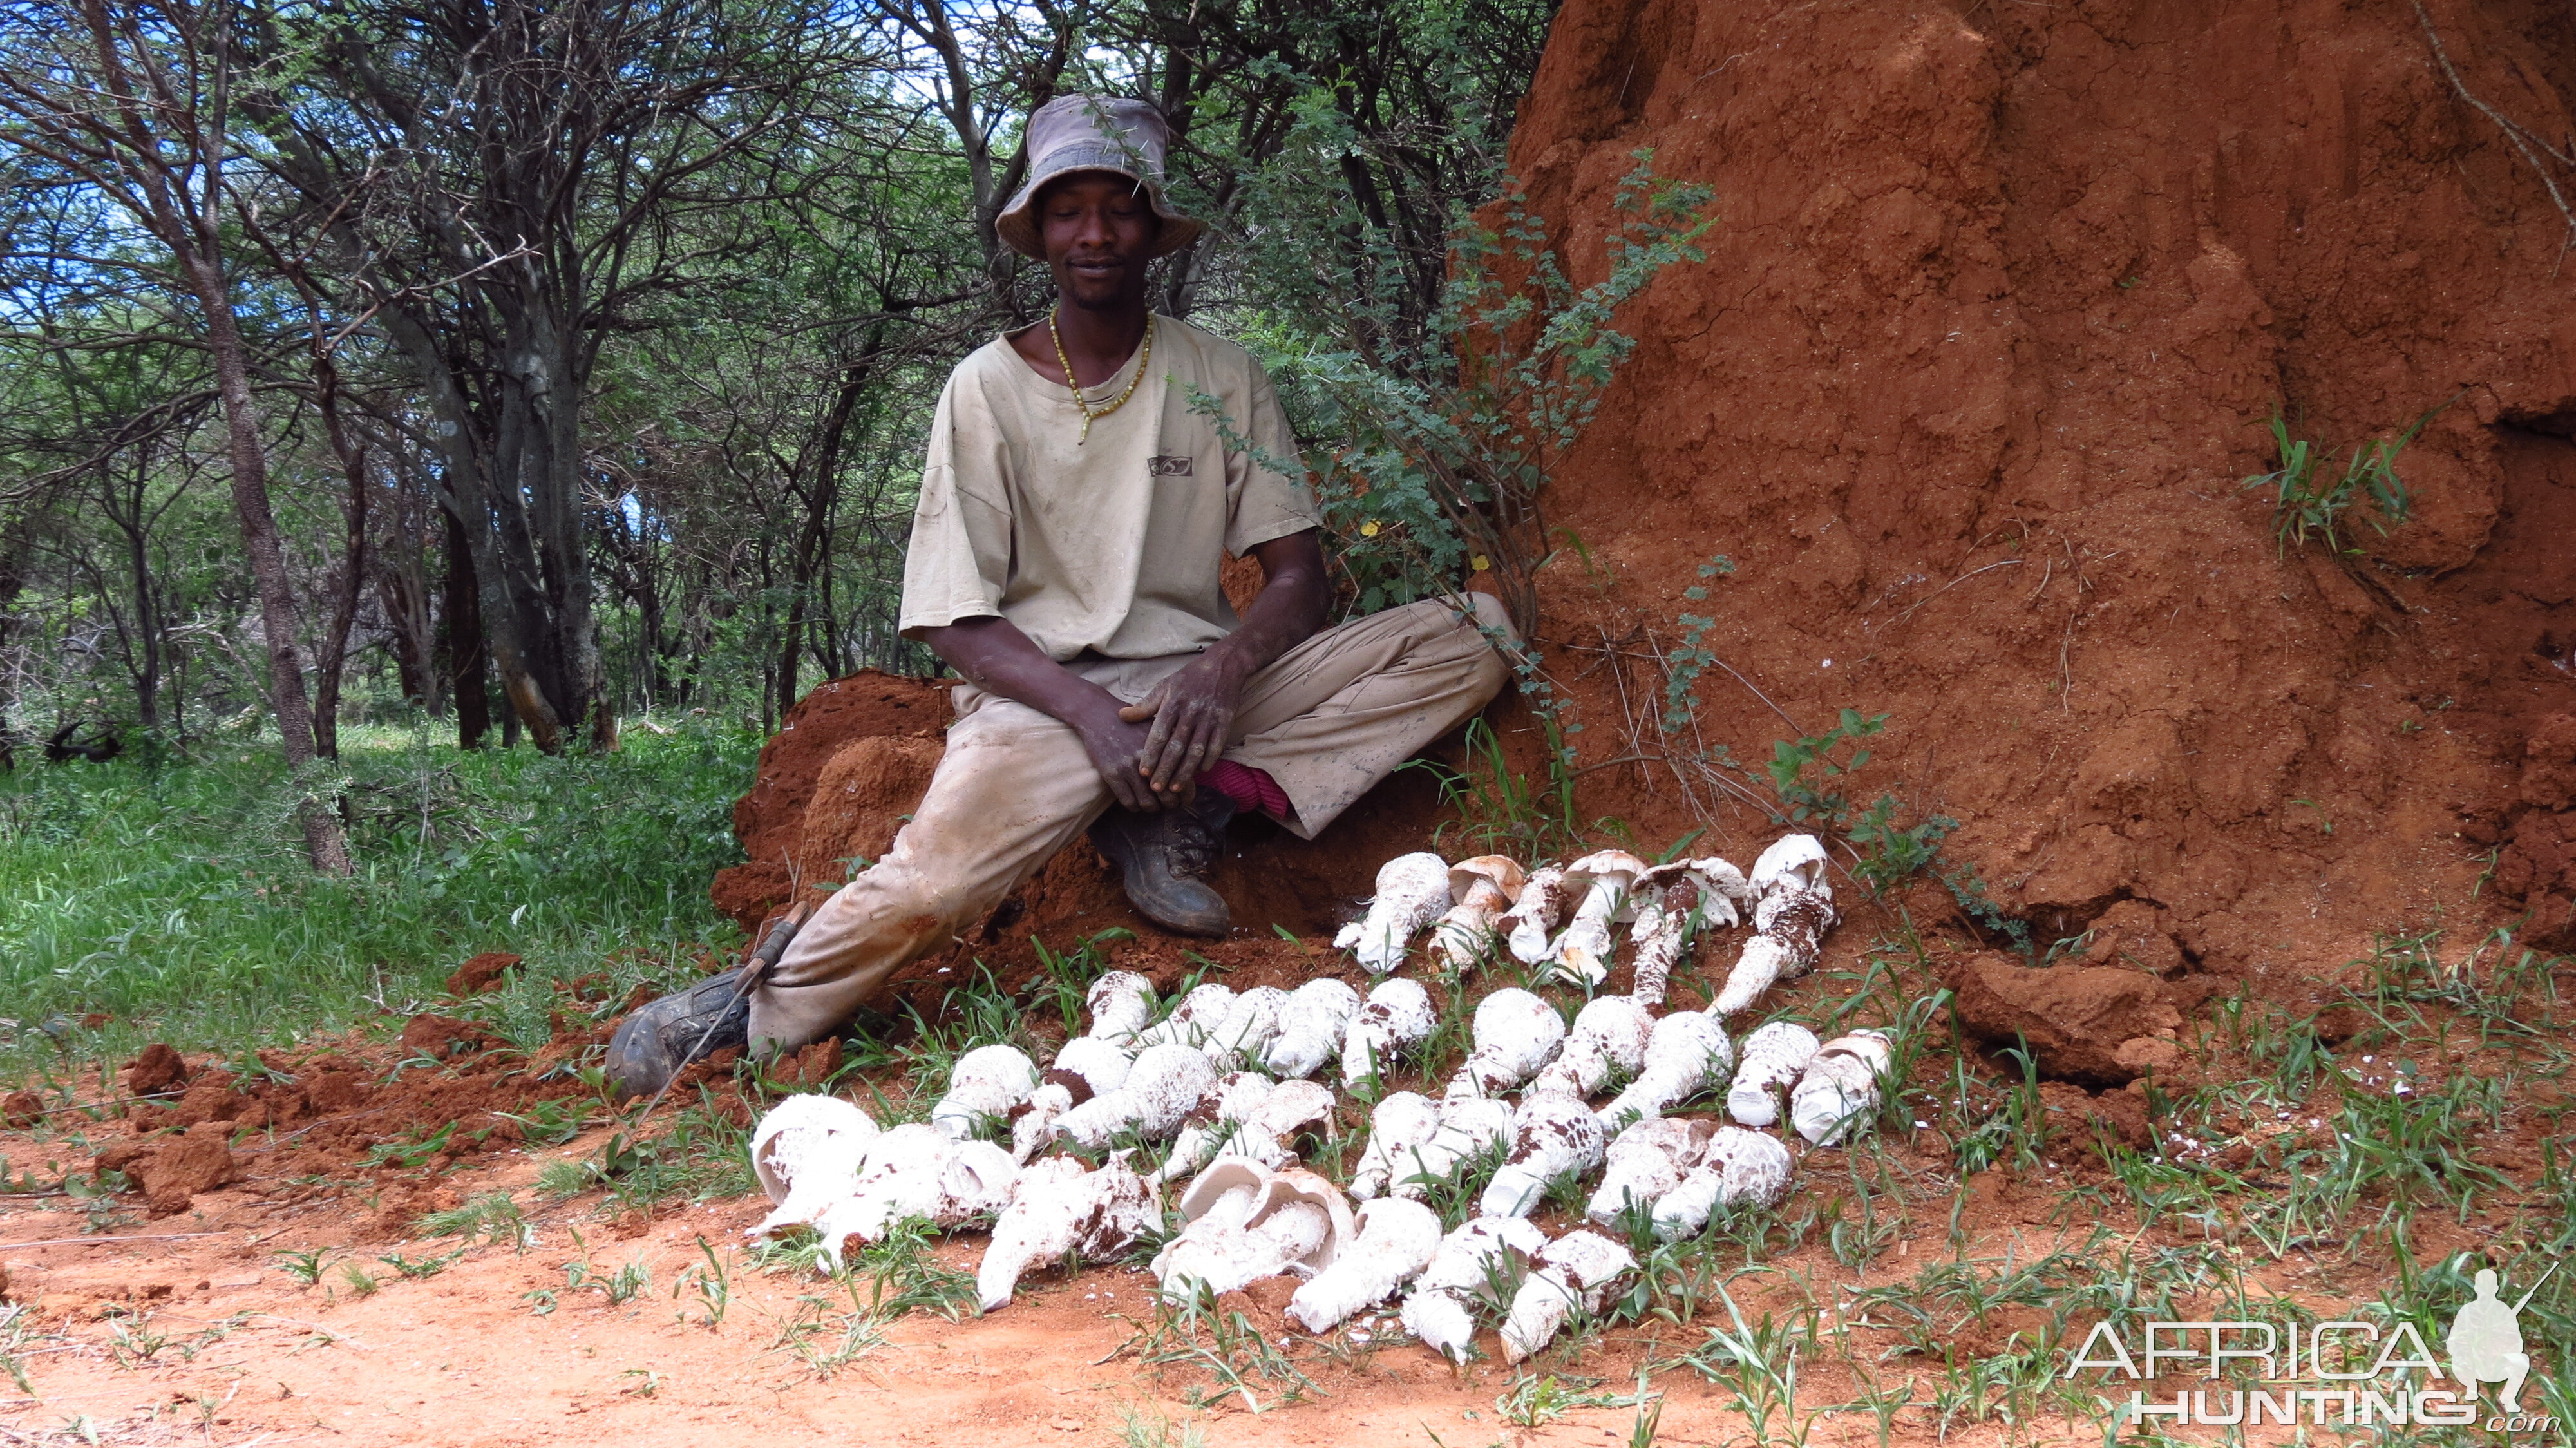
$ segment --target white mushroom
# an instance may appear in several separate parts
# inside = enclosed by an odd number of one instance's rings
[[[936,1222],[947,1202],[945,1171],[961,1146],[930,1124],[910,1123],[888,1129],[872,1139],[853,1192],[831,1202],[814,1223],[826,1256],[837,1266],[846,1242],[853,1237],[865,1244],[882,1240],[891,1225],[911,1218]],[[1002,1181],[1007,1189],[1009,1163],[1004,1152]]]
[[[1742,1052],[1726,1101],[1728,1115],[1741,1126],[1768,1127],[1778,1120],[1779,1094],[1793,1087],[1819,1048],[1818,1039],[1811,1030],[1794,1022],[1774,1021],[1755,1030],[1744,1041]]]
[[[1480,1198],[1479,1211],[1484,1216],[1526,1216],[1539,1205],[1552,1182],[1585,1174],[1602,1164],[1606,1139],[1602,1124],[1579,1099],[1552,1095],[1526,1096],[1514,1113],[1512,1142],[1506,1160]]]
[[[1704,930],[1738,924],[1735,896],[1702,866],[1712,867],[1732,876],[1736,889],[1742,888],[1742,876],[1725,860],[1712,858],[1658,867],[1647,875],[1651,884],[1643,884],[1631,935],[1637,949],[1632,994],[1647,1005],[1661,1005],[1666,995],[1672,970]]]
[[[993,1142],[976,1141],[959,1144],[941,1168],[939,1201],[931,1220],[944,1229],[955,1229],[979,1217],[997,1214],[1007,1207],[1017,1174],[1017,1164],[1008,1151]]]
[[[1519,898],[1525,877],[1519,864],[1506,856],[1488,855],[1468,858],[1449,867],[1449,889],[1455,903],[1435,925],[1431,945],[1432,953],[1458,971],[1469,968],[1497,943],[1496,919]]]
[[[1441,1102],[1439,1126],[1429,1140],[1412,1151],[1410,1160],[1397,1162],[1389,1194],[1420,1200],[1427,1197],[1430,1182],[1452,1179],[1469,1160],[1495,1148],[1507,1148],[1511,1135],[1513,1112],[1506,1102],[1480,1097],[1455,1097]]]
[[[1712,856],[1690,860],[1690,870],[1704,881],[1730,904],[1723,923],[1729,925],[1740,923],[1740,917],[1733,907],[1750,905],[1756,897],[1754,889],[1743,871],[1722,857]],[[1713,901],[1706,912],[1709,919],[1715,922],[1718,918]]]
[[[1042,1083],[1012,1115],[1012,1155],[1023,1163],[1054,1138],[1054,1124],[1067,1110],[1120,1087],[1133,1065],[1124,1048],[1098,1037],[1084,1036],[1071,1039],[1059,1050]]]
[[[1544,1232],[1525,1218],[1477,1218],[1470,1220],[1443,1238],[1430,1263],[1415,1281],[1399,1317],[1406,1331],[1453,1362],[1464,1363],[1473,1342],[1475,1309],[1501,1309],[1522,1273],[1511,1259],[1515,1254],[1524,1262],[1537,1256],[1548,1244]]]
[[[892,1129],[877,1137],[858,1190],[831,1203],[816,1222],[821,1247],[836,1266],[849,1239],[871,1244],[884,1239],[893,1227],[906,1220],[922,1220],[946,1231],[1005,1209],[1018,1169],[1008,1152],[993,1142],[954,1142],[917,1123]]]
[[[1655,1023],[1646,1006],[1631,996],[1602,996],[1588,1002],[1578,1014],[1559,1056],[1531,1082],[1530,1092],[1588,1097],[1604,1089],[1615,1076],[1633,1076],[1641,1070]]]
[[[1564,913],[1567,902],[1566,868],[1547,864],[1529,874],[1512,909],[1496,919],[1496,926],[1506,932],[1507,946],[1514,958],[1525,964],[1534,965],[1545,959],[1555,930]]]
[[[1427,991],[1415,980],[1399,978],[1382,981],[1351,1019],[1340,1050],[1343,1084],[1349,1089],[1374,1076],[1382,1078],[1393,1064],[1430,1036],[1437,1020]]]
[[[1196,1049],[1203,1047],[1226,1020],[1234,1001],[1232,988],[1216,983],[1206,983],[1193,988],[1162,1020],[1138,1032],[1136,1042],[1139,1052],[1161,1044],[1176,1044]]]
[[[1566,1036],[1565,1022],[1554,1006],[1528,990],[1507,987],[1488,994],[1476,1007],[1472,1028],[1473,1049],[1445,1091],[1448,1096],[1492,1096],[1522,1084],[1555,1059]]]
[[[812,1093],[787,1096],[765,1113],[753,1132],[749,1147],[756,1178],[775,1207],[749,1234],[755,1238],[794,1226],[816,1223],[831,1203],[855,1194],[869,1143],[880,1133],[874,1120],[855,1104],[830,1095]]]
[[[954,1141],[934,1127],[915,1122],[884,1131],[868,1143],[868,1158],[858,1174],[858,1190],[829,1203],[813,1226],[822,1236],[822,1250],[837,1266],[844,1242],[882,1242],[896,1223],[918,1219],[934,1226],[959,1226],[1004,1207],[1019,1166],[993,1141]]]
[[[1631,886],[1650,867],[1635,855],[1621,850],[1602,850],[1577,860],[1566,869],[1565,884],[1585,890],[1569,923],[1551,947],[1548,957],[1555,975],[1570,984],[1596,987],[1611,969],[1614,951],[1611,924],[1630,910]]]
[[[1719,1127],[1711,1137],[1696,1168],[1680,1184],[1654,1204],[1654,1229],[1660,1240],[1671,1241],[1698,1234],[1719,1206],[1775,1206],[1786,1193],[1793,1165],[1786,1146],[1767,1134],[1738,1127]]]
[[[1754,935],[1748,939],[1711,1010],[1723,1019],[1748,1009],[1774,982],[1803,975],[1816,964],[1823,935],[1835,921],[1823,847],[1812,835],[1792,834],[1774,843],[1757,861],[1749,883],[1757,898],[1753,910]]]
[[[1208,1118],[1185,1121],[1163,1166],[1146,1179],[1155,1185],[1197,1172],[1211,1160],[1236,1156],[1273,1169],[1285,1166],[1296,1157],[1289,1144],[1297,1133],[1327,1121],[1335,1103],[1331,1091],[1318,1083],[1296,1080],[1274,1083],[1256,1073],[1244,1072],[1225,1078]]]
[[[1370,1136],[1350,1180],[1351,1196],[1364,1200],[1385,1194],[1392,1185],[1414,1175],[1414,1154],[1430,1141],[1440,1126],[1439,1105],[1417,1093],[1398,1090],[1379,1101],[1372,1112]]]
[[[1219,1158],[1241,1157],[1274,1169],[1284,1168],[1298,1157],[1292,1145],[1298,1134],[1324,1126],[1330,1120],[1336,1101],[1330,1089],[1319,1083],[1294,1079],[1277,1083],[1250,1118],[1244,1120],[1219,1148]]]
[[[1782,837],[1762,852],[1746,880],[1752,898],[1758,902],[1786,891],[1817,891],[1830,895],[1829,857],[1821,841],[1811,834],[1794,833]]]
[[[1135,1053],[1134,1036],[1152,1020],[1154,1005],[1151,982],[1141,974],[1122,970],[1108,972],[1095,979],[1086,991],[1086,1002],[1092,1021],[1087,1035],[1125,1047],[1131,1056]]]
[[[1636,1260],[1625,1247],[1598,1233],[1579,1229],[1550,1243],[1542,1252],[1509,1307],[1499,1333],[1506,1363],[1514,1365],[1535,1354],[1553,1340],[1578,1305],[1586,1312],[1599,1312],[1613,1286],[1637,1268]]]
[[[1068,1138],[1087,1149],[1105,1148],[1120,1129],[1129,1130],[1140,1142],[1160,1139],[1176,1132],[1186,1116],[1206,1098],[1216,1085],[1215,1071],[1203,1053],[1191,1046],[1169,1043],[1151,1046],[1139,1055],[1125,1081],[1115,1089],[1071,1109],[1056,1121],[1053,1130],[1057,1138]]]
[[[967,1140],[985,1123],[1007,1117],[1014,1108],[1024,1103],[1041,1083],[1038,1071],[1026,1055],[1009,1045],[988,1045],[966,1052],[951,1069],[948,1091],[932,1109],[931,1122],[952,1140]]]
[[[1359,1310],[1393,1295],[1424,1269],[1442,1238],[1439,1217],[1423,1204],[1399,1198],[1379,1198],[1359,1208],[1356,1236],[1332,1263],[1295,1291],[1285,1313],[1311,1333],[1325,1333]]]
[[[1660,1117],[1641,1119],[1623,1130],[1607,1147],[1603,1177],[1586,1208],[1587,1219],[1602,1227],[1615,1227],[1622,1213],[1635,1209],[1650,1210],[1655,1202],[1679,1186],[1701,1159],[1715,1124]]]
[[[1330,1263],[1353,1231],[1348,1208],[1328,1182],[1300,1170],[1274,1174],[1249,1162],[1224,1161],[1190,1184],[1179,1205],[1188,1225],[1155,1257],[1152,1268],[1167,1294],[1235,1291],[1255,1280],[1290,1273],[1306,1277]]]
[[[1334,941],[1336,949],[1349,949],[1361,965],[1374,974],[1385,974],[1397,968],[1405,957],[1410,939],[1441,916],[1451,906],[1448,864],[1439,856],[1426,851],[1397,856],[1380,867],[1375,880],[1376,893],[1364,920],[1343,928]]]
[[[1220,1079],[1212,1091],[1187,1114],[1162,1165],[1145,1177],[1150,1186],[1194,1175],[1217,1155],[1222,1143],[1259,1108],[1275,1086],[1271,1079],[1256,1072],[1235,1072]]]
[[[1598,1115],[1605,1127],[1619,1128],[1635,1118],[1656,1116],[1724,1083],[1734,1066],[1734,1050],[1715,1018],[1701,1012],[1673,1012],[1656,1020],[1637,1078]]]
[[[1357,990],[1341,980],[1327,977],[1306,982],[1293,992],[1281,1009],[1278,1033],[1261,1054],[1260,1063],[1273,1074],[1283,1078],[1311,1077],[1338,1049],[1350,1020],[1363,1004]]]
[[[1262,986],[1235,993],[1224,1019],[1210,1032],[1202,1048],[1221,1071],[1238,1069],[1259,1062],[1261,1054],[1278,1035],[1282,1010],[1290,998],[1287,992],[1276,987]]]
[[[1892,1061],[1892,1042],[1884,1032],[1863,1029],[1822,1044],[1805,1069],[1790,1097],[1790,1122],[1809,1143],[1821,1146],[1837,1145],[1866,1128],[1882,1101],[1882,1084]]]
[[[1073,1256],[1096,1261],[1123,1254],[1160,1218],[1144,1180],[1126,1167],[1122,1151],[1096,1171],[1087,1171],[1079,1160],[1065,1156],[1049,1157],[1018,1171],[1008,1203],[994,1227],[977,1279],[980,1308],[988,1313],[1010,1303],[1017,1279],[1031,1267]]]

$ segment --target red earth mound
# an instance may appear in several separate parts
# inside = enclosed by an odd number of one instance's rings
[[[735,806],[736,829],[751,860],[716,874],[712,892],[716,905],[750,932],[786,904],[796,883],[818,892],[843,883],[853,862],[880,857],[919,800],[941,755],[940,736],[951,713],[942,685],[865,670],[818,687],[791,709],[761,754],[754,786]],[[1424,844],[1439,811],[1437,782],[1421,772],[1399,772],[1316,842],[1302,841],[1264,820],[1244,820],[1229,828],[1229,851],[1212,876],[1233,907],[1239,945],[1275,939],[1279,928],[1301,937],[1330,933],[1354,901],[1369,894],[1378,863]],[[1060,949],[1112,928],[1125,928],[1145,944],[1119,951],[1141,970],[1179,962],[1186,950],[1225,952],[1228,947],[1163,935],[1129,908],[1114,873],[1087,843],[1076,843],[1021,887],[952,948],[920,961],[905,978],[927,984],[955,982],[959,968],[976,959],[996,966],[1028,960],[1032,935]]]
[[[1655,172],[1713,188],[1706,261],[1669,270],[1620,316],[1639,346],[1549,497],[1589,560],[1543,573],[1544,635],[1583,710],[1585,763],[1674,752],[1654,730],[1677,613],[1713,614],[1708,672],[1698,730],[1750,760],[1852,708],[1892,717],[1851,793],[1963,821],[1947,848],[2046,943],[2079,934],[2119,901],[2151,907],[2160,941],[2202,969],[2294,985],[2441,905],[2531,913],[2528,941],[2574,944],[2576,577],[2563,552],[2576,515],[2576,274],[2560,263],[2571,226],[2493,123],[2454,93],[2411,4],[1813,5],[1567,0],[1512,143],[1512,166],[1579,285],[1604,277],[1619,182],[1649,147]],[[2277,406],[2338,477],[2350,447],[2448,402],[2400,459],[2414,518],[2382,538],[2354,510],[2345,557],[2275,543],[2270,495],[2241,483],[2275,464],[2265,425]],[[2538,135],[2569,134],[2576,21],[2562,4],[2433,0],[2429,17],[2466,87]],[[1687,770],[1640,762],[1587,775],[1584,814],[1619,813],[1653,841],[1697,823]],[[1770,828],[1748,809],[1719,803],[1717,841],[1740,849]],[[1697,604],[1682,594],[1716,552],[1740,565]]]

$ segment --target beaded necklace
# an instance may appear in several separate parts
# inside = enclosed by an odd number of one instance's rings
[[[1083,421],[1078,446],[1086,443],[1091,424],[1095,419],[1109,416],[1121,408],[1134,394],[1149,364],[1154,331],[1153,316],[1149,311],[1136,372],[1118,398],[1096,411],[1090,406],[1063,346],[1057,326],[1055,309],[1051,308],[1047,320],[1056,355]]]

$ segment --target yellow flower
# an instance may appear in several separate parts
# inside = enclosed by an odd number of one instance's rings
[[[1361,537],[1374,537],[1380,532],[1380,526],[1378,522],[1371,520],[1363,523],[1359,530]]]
[[[1474,571],[1481,572],[1490,570],[1491,564],[1489,557],[1481,553],[1473,556],[1471,560],[1471,566]]]

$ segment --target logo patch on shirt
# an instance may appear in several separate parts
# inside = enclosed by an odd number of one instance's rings
[[[1193,459],[1189,456],[1157,455],[1149,458],[1148,469],[1150,477],[1179,476],[1185,477],[1193,475]]]

